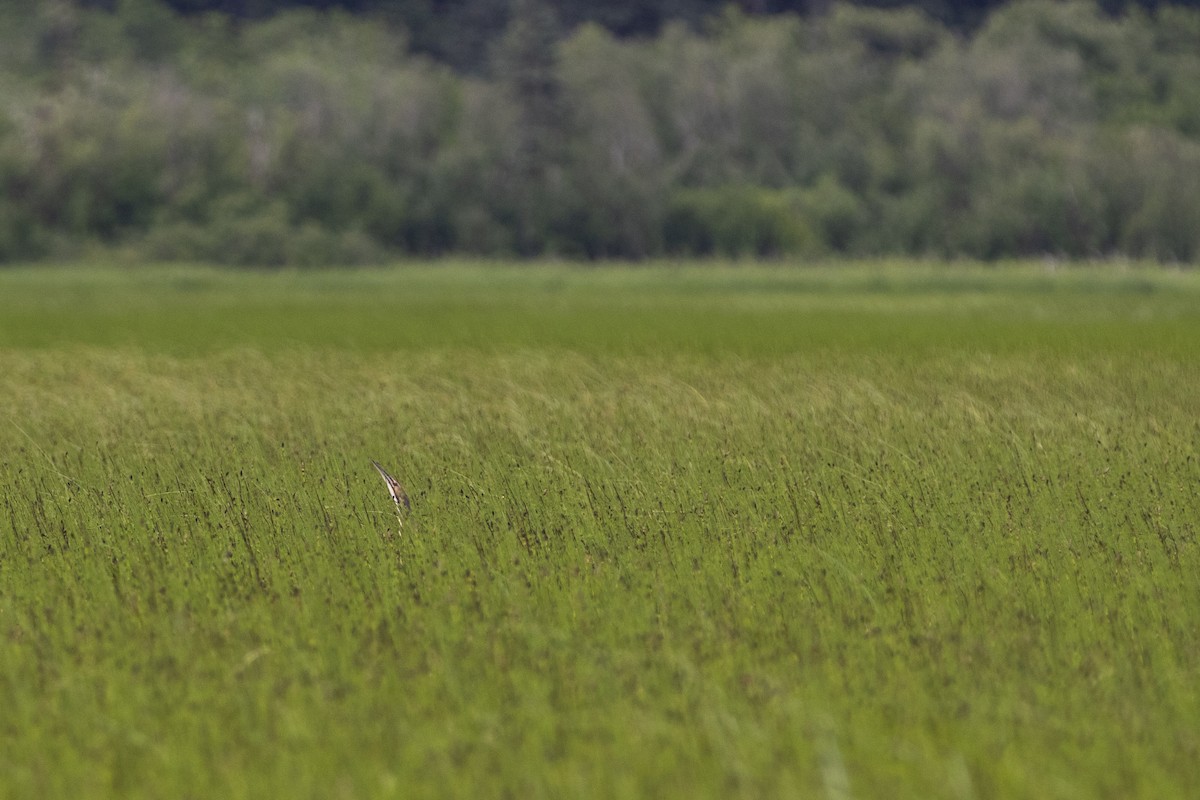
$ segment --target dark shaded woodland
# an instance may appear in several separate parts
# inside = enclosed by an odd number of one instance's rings
[[[549,3],[540,1],[279,3],[272,0],[128,0],[81,2],[5,3],[0,14],[0,259],[11,262],[111,252],[146,260],[200,260],[253,265],[321,265],[451,253],[579,258],[865,256],[1141,258],[1194,263],[1200,255],[1200,11],[1188,5],[1068,2],[860,4],[755,2]]]

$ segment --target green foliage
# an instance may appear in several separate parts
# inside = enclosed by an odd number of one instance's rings
[[[282,202],[260,207],[247,197],[232,197],[220,204],[214,218],[202,225],[183,221],[156,226],[135,246],[147,256],[162,261],[196,261],[246,267],[316,267],[334,264],[350,265],[377,262],[383,259],[384,252],[375,241],[357,230],[333,231],[311,221],[291,223]]]
[[[799,253],[812,245],[813,236],[805,225],[791,197],[786,193],[749,186],[728,186],[719,188],[682,190],[674,194],[669,205],[664,223],[665,245],[670,252],[681,255],[739,257],[765,257]]]
[[[728,9],[701,26],[668,23],[655,38],[619,39],[598,25],[564,26],[588,14],[534,0],[491,10],[506,26],[486,54],[487,74],[462,74],[410,52],[408,35],[381,17],[298,9],[236,25],[224,15],[180,16],[159,0],[121,0],[110,9],[60,0],[0,10],[0,210],[0,259],[10,261],[108,247],[133,257],[195,259],[296,264],[310,253],[361,260],[371,253],[647,258],[666,253],[765,255],[796,252],[954,255],[987,258],[1039,255],[1142,257],[1181,262],[1196,259],[1192,209],[1200,206],[1192,170],[1200,127],[1200,12],[1177,7],[1113,17],[1084,1],[1029,0],[1000,7],[969,35],[959,36],[913,8],[888,10],[835,4],[824,14],[762,18]],[[230,202],[251,208],[244,219],[229,216]],[[283,241],[304,232],[303,247]]]
[[[589,269],[442,264],[392,270],[262,273],[203,270],[13,269],[0,273],[0,391],[9,403],[0,432],[0,795],[16,797],[786,797],[1190,798],[1199,780],[1200,626],[1195,343],[1200,335],[1199,277],[1169,271],[861,265],[835,268]],[[413,497],[403,529],[370,460],[381,459]]]
[[[814,230],[822,250],[835,252],[848,252],[862,237],[862,229],[867,220],[867,213],[860,198],[841,184],[833,175],[827,174],[813,187],[800,195],[800,204],[804,218]]]
[[[1191,201],[1194,192],[1200,191],[1200,143],[1157,129],[1134,128],[1127,132],[1117,146],[1111,177],[1119,185],[1112,186],[1110,194],[1120,209],[1118,232],[1122,249],[1145,253],[1162,260],[1178,262],[1193,262],[1200,258],[1200,208]]]

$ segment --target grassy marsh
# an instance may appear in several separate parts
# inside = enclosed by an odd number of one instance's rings
[[[339,273],[240,274],[205,270],[27,269],[0,273],[0,482],[0,797],[1183,797],[1200,782],[1200,493],[1200,278],[1190,273],[933,267],[633,269],[441,265]],[[373,457],[406,483],[414,508],[401,536]]]

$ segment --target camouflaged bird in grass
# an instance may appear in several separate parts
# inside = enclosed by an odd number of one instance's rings
[[[372,464],[382,477],[386,484],[390,494],[397,507],[397,514],[402,528],[403,524],[403,519],[400,514],[400,509],[402,508],[407,511],[411,508],[410,501],[406,492],[401,484],[391,475],[376,461],[372,460]]]

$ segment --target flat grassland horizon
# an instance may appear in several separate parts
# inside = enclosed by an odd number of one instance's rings
[[[1200,785],[1200,273],[1147,268],[887,264],[600,267],[446,263],[342,271],[263,273],[180,267],[129,269],[85,265],[0,271],[0,797],[191,797],[1186,798]],[[372,459],[402,480],[413,502],[402,527]]]

